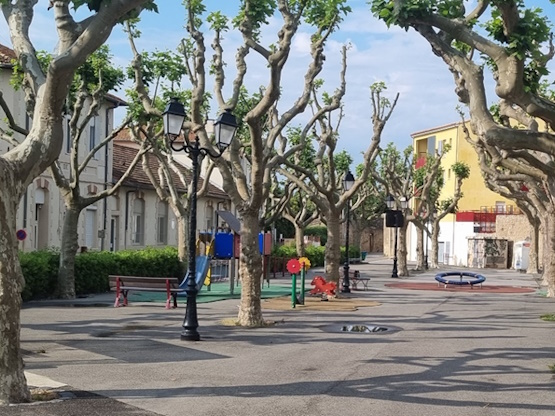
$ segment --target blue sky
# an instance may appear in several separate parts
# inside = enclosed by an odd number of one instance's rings
[[[332,91],[337,87],[340,64],[340,48],[346,42],[351,44],[347,60],[347,92],[344,102],[345,116],[340,131],[341,137],[339,147],[348,150],[357,162],[370,141],[372,130],[371,119],[370,84],[383,80],[388,88],[387,93],[392,99],[396,92],[400,94],[398,104],[382,135],[382,145],[392,141],[401,149],[411,144],[410,133],[457,121],[459,117],[456,111],[457,102],[452,77],[445,64],[431,52],[429,45],[413,31],[406,32],[398,28],[387,29],[383,23],[372,17],[365,0],[350,0],[349,4],[354,12],[346,18],[339,32],[335,34],[328,44],[325,67],[320,77],[325,80],[325,90]],[[160,14],[148,13],[143,14],[140,28],[143,35],[137,45],[140,50],[169,49],[174,48],[185,34],[184,28],[185,16],[180,0],[158,1]],[[282,86],[283,93],[282,110],[291,105],[301,87],[308,60],[309,31],[302,27],[295,41]],[[37,49],[54,51],[57,39],[52,20],[52,11],[47,11],[48,0],[40,0],[35,9],[35,19],[31,29],[31,35]],[[123,67],[128,63],[131,53],[125,36],[120,28],[116,28],[109,40],[115,63]],[[249,57],[248,88],[252,90],[267,82],[268,76],[263,62],[252,53]],[[221,9],[225,14],[233,14],[237,8],[238,0],[206,0],[207,10]],[[234,49],[241,37],[236,33],[228,33],[225,38],[228,55],[228,68],[232,69]],[[271,18],[269,28],[263,31],[263,41],[274,43],[280,22]],[[3,18],[0,24],[0,43],[10,46],[9,35]],[[554,16],[553,7],[548,0],[526,2],[550,10],[549,15]],[[206,42],[210,43],[210,35],[206,34]],[[229,83],[234,74],[229,74],[227,78]]]

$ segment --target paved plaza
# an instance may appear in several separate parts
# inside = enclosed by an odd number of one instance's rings
[[[506,286],[532,289],[521,294],[487,290],[440,290],[435,284],[425,290],[407,289],[391,283],[434,283],[434,272],[413,273],[409,278],[391,279],[391,260],[376,255],[353,267],[372,280],[367,291],[353,291],[348,298],[364,301],[359,308],[327,308],[264,309],[264,317],[276,325],[255,329],[225,326],[222,321],[236,316],[239,301],[235,299],[199,304],[201,342],[183,342],[179,338],[185,305],[167,311],[161,303],[132,303],[129,307],[113,309],[113,293],[69,302],[51,301],[27,303],[22,311],[22,345],[29,385],[60,391],[63,399],[45,403],[11,406],[0,411],[3,416],[99,415],[124,416],[242,415],[285,416],[356,415],[427,416],[552,416],[555,412],[555,376],[548,367],[555,365],[555,323],[540,320],[542,314],[555,314],[555,301],[541,296],[535,276],[508,270],[480,270],[486,277],[485,286]],[[388,330],[367,333],[346,333],[341,329],[354,326]],[[287,283],[281,277],[270,284]]]

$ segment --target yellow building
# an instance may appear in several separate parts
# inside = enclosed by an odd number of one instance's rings
[[[462,122],[458,122],[412,133],[413,145],[417,159],[416,168],[424,165],[426,155],[441,151],[449,144],[450,149],[443,158],[442,165],[444,169],[445,184],[439,199],[444,200],[454,195],[455,187],[455,176],[451,169],[452,165],[457,162],[465,162],[470,168],[470,177],[464,180],[462,187],[463,196],[458,204],[458,210],[456,214],[449,214],[441,222],[439,241],[439,262],[445,264],[466,266],[468,258],[468,239],[482,235],[495,233],[496,215],[520,214],[513,202],[489,190],[482,176],[476,152],[466,139]],[[409,244],[409,259],[416,260],[416,233],[410,229],[408,238]]]

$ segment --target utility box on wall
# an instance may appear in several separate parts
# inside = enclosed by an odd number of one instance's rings
[[[513,268],[516,270],[522,270],[527,271],[529,263],[530,247],[530,241],[519,241],[514,243],[513,262]]]

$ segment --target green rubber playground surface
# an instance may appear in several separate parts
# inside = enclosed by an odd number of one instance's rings
[[[207,286],[203,286],[197,297],[197,303],[204,303],[230,299],[240,299],[241,285],[235,285],[233,289],[233,294],[231,294],[229,281],[216,283],[211,284],[209,291]],[[136,292],[130,291],[128,297],[130,302],[155,302],[166,303],[166,294],[158,292]],[[291,294],[291,286],[271,284],[269,288],[265,282],[261,295],[262,299],[265,299],[284,296]],[[178,295],[178,303],[183,303],[186,298],[185,292],[181,295]]]

